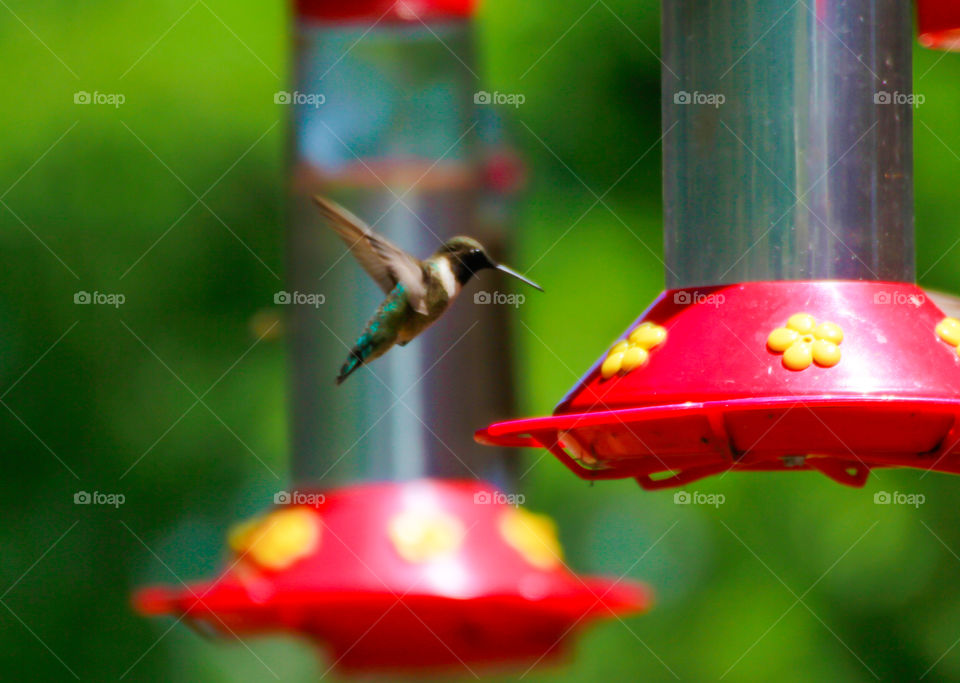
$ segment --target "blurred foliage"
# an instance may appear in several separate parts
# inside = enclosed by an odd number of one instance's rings
[[[127,606],[134,585],[210,575],[219,565],[223,532],[231,522],[262,508],[286,473],[285,353],[281,342],[254,343],[249,318],[270,305],[283,272],[285,114],[271,99],[288,81],[288,11],[282,3],[190,1],[61,3],[12,1],[0,9],[0,109],[6,133],[0,164],[0,241],[5,271],[0,283],[0,423],[7,462],[0,503],[6,523],[0,530],[0,671],[10,680],[85,680],[256,681],[272,679],[263,662],[283,680],[313,680],[326,669],[308,646],[283,639],[211,644],[170,620],[141,620]],[[671,492],[643,493],[631,481],[586,485],[541,453],[523,453],[528,505],[556,516],[572,564],[577,570],[628,576],[652,583],[660,600],[649,616],[606,623],[584,634],[567,664],[528,674],[524,680],[873,680],[956,680],[960,675],[960,588],[960,529],[953,518],[957,478],[909,471],[876,473],[863,491],[845,489],[815,474],[733,474],[697,483],[696,490],[725,494],[721,508],[674,506]],[[661,289],[658,2],[517,3],[489,0],[479,22],[489,90],[524,93],[527,101],[517,113],[516,140],[531,163],[531,188],[521,209],[520,258],[550,293],[521,308],[516,340],[522,413],[543,414]],[[927,97],[915,116],[918,269],[922,284],[953,290],[960,263],[956,225],[960,56],[916,51],[916,90]],[[120,509],[72,504],[75,491],[124,492],[127,502]],[[923,492],[923,507],[874,506],[874,491]],[[123,307],[75,306],[72,297],[77,291],[125,293]],[[126,94],[121,108],[73,105],[78,90]]]

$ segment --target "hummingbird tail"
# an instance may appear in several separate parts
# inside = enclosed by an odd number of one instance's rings
[[[338,385],[342,384],[345,379],[356,370],[363,365],[364,361],[363,356],[361,351],[356,348],[350,352],[351,354],[348,359],[342,366],[336,379],[336,384]]]
[[[368,360],[372,360],[380,355],[387,349],[383,347],[383,342],[367,330],[358,340],[351,351],[349,356],[342,366],[336,379],[337,386],[341,384],[351,374],[365,364]],[[375,353],[379,347],[380,353]]]
[[[359,368],[387,352],[398,341],[398,329],[402,323],[402,314],[408,310],[402,297],[402,288],[398,286],[383,302],[353,346],[347,359],[342,366],[336,380],[338,385]]]

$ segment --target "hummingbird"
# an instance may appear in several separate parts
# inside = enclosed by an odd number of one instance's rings
[[[314,201],[329,225],[347,245],[354,257],[384,292],[386,296],[353,346],[336,379],[338,385],[360,367],[383,355],[396,344],[405,346],[443,315],[468,281],[480,270],[495,269],[507,274],[541,291],[542,287],[510,268],[492,260],[483,246],[475,239],[463,236],[453,237],[445,242],[428,258],[420,260],[373,231],[361,220],[340,205],[316,194]]]

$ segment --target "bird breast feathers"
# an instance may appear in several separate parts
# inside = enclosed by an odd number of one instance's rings
[[[438,278],[449,298],[452,299],[459,293],[460,286],[448,260],[446,259],[438,259],[435,265],[436,271]]]

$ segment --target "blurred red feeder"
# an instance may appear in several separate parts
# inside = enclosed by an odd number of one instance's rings
[[[308,637],[327,648],[339,667],[347,669],[441,668],[539,660],[557,654],[574,628],[599,618],[647,610],[651,598],[647,588],[634,582],[579,578],[564,567],[551,520],[506,503],[503,494],[485,484],[467,481],[422,480],[405,483],[368,484],[338,489],[275,507],[268,515],[236,528],[229,541],[235,553],[228,569],[215,581],[192,585],[188,589],[153,587],[140,591],[134,599],[138,610],[147,615],[174,614],[225,636],[291,631]]]
[[[960,473],[960,325],[942,324],[946,317],[916,285],[875,282],[784,282],[674,290],[660,296],[623,338],[629,347],[631,336],[647,358],[630,370],[627,353],[615,347],[598,361],[550,417],[502,422],[478,432],[477,439],[488,444],[546,447],[574,472],[587,479],[634,477],[646,489],[676,486],[726,470],[815,469],[842,483],[860,486],[874,467],[906,466]],[[620,368],[607,362],[620,354]],[[785,338],[778,346],[774,329]]]
[[[960,50],[960,3],[955,0],[917,0],[917,11],[918,41],[925,47],[947,50]]]
[[[377,20],[389,22],[401,22],[438,21],[471,17],[476,5],[476,0],[354,0],[348,2],[329,0],[296,0],[298,17],[326,21],[346,21]]]

